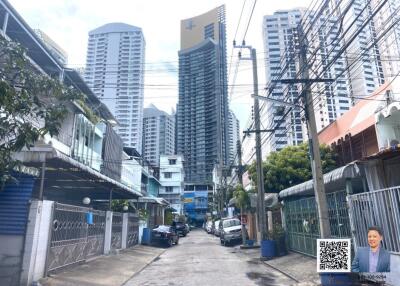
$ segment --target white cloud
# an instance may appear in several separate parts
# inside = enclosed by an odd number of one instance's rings
[[[147,72],[145,79],[145,85],[164,85],[161,87],[151,86],[145,90],[145,106],[152,102],[158,107],[169,112],[176,105],[178,94],[178,82],[177,75],[178,57],[177,53],[180,47],[180,20],[199,15],[225,3],[220,0],[120,0],[107,1],[91,0],[38,0],[34,1],[18,0],[8,0],[32,28],[40,28],[68,52],[69,63],[71,67],[80,67],[85,65],[88,31],[110,22],[123,22],[143,28],[146,41],[146,62],[152,63],[146,66]],[[264,65],[261,61],[263,51],[261,25],[263,15],[270,14],[280,9],[291,9],[299,6],[299,0],[265,1],[257,2],[245,41],[256,48],[260,58],[258,62],[260,87],[265,86],[264,71]],[[231,106],[241,123],[241,129],[246,124],[251,107],[252,80],[250,63],[241,62],[236,84],[243,84],[243,86],[235,88],[235,92],[232,96]],[[229,64],[231,53],[231,44],[236,31],[243,3],[246,3],[236,39],[239,44],[243,37],[254,1],[236,0],[231,0],[226,3],[228,59]],[[302,0],[302,6],[307,7],[311,0]],[[231,76],[235,69],[233,64],[231,70]],[[236,51],[233,58],[236,63]]]

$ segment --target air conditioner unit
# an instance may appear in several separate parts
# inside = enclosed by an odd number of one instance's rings
[[[273,208],[278,205],[279,201],[278,198],[278,194],[276,193],[265,194],[265,207],[268,209]]]

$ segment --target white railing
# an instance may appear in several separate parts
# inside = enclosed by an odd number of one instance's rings
[[[364,193],[348,196],[350,211],[350,218],[352,226],[352,229],[355,240],[356,246],[368,246],[367,235],[367,229],[371,226],[378,226],[383,229],[383,244],[384,248],[394,253],[400,253],[400,186],[390,188]]]

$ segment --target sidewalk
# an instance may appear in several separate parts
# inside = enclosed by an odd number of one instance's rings
[[[139,245],[132,248],[120,251],[119,254],[115,255],[102,256],[86,263],[72,267],[46,278],[40,280],[39,283],[44,286],[73,286],[77,285],[82,286],[98,286],[102,285],[107,286],[117,286],[122,285],[133,276],[139,272],[163,253],[166,249],[141,245]]]
[[[290,252],[289,254],[284,256],[275,258],[267,261],[262,261],[267,265],[281,272],[282,272],[298,281],[299,285],[303,286],[307,286],[320,285],[320,277],[317,271],[317,259],[303,255],[298,253]]]
[[[271,260],[263,261],[264,264],[282,273],[296,281],[298,286],[315,286],[320,285],[320,278],[317,272],[316,259],[301,254],[290,252],[289,254],[281,257],[277,257]],[[237,249],[241,252],[251,257],[255,256],[259,257],[260,249]]]

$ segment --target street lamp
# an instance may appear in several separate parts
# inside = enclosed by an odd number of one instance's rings
[[[85,205],[89,205],[91,201],[89,197],[84,197],[82,201],[83,204]]]

